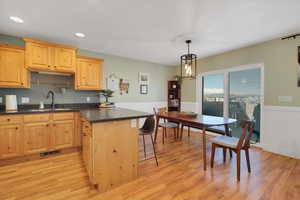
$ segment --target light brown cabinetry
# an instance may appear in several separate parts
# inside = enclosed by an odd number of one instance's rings
[[[26,67],[31,70],[35,71],[51,71],[56,72],[75,73],[76,59],[76,48],[74,47],[68,46],[36,40],[31,39],[27,38],[22,38],[25,42],[25,59]]]
[[[0,158],[5,158],[14,157],[22,155],[22,138],[21,125],[19,124],[9,124],[7,125],[0,125]]]
[[[2,44],[0,44],[0,87],[3,88],[28,88],[29,86],[30,73],[26,70],[24,60],[24,49],[20,47],[12,45]]]
[[[75,79],[75,89],[84,90],[98,90],[102,89],[102,83],[103,79],[102,75],[103,71],[102,66],[103,60],[99,59],[92,58],[80,56],[77,56],[77,61]]]
[[[37,153],[44,152],[48,151],[50,143],[49,144],[50,138],[50,127],[49,122],[35,122],[37,123],[32,123],[24,124],[24,153],[27,154]]]
[[[81,140],[77,134],[80,132],[75,131],[75,125],[80,124],[74,120],[78,120],[74,117],[79,115],[78,113],[68,112],[63,112],[59,113],[50,113],[34,114],[0,115],[0,159],[2,159],[45,152],[55,150],[78,146],[81,146]]]
[[[103,192],[120,185],[135,179],[137,177],[138,157],[138,132],[137,128],[131,126],[131,120],[126,120],[106,122],[88,124],[87,122],[83,120],[82,136],[83,138],[83,158],[91,183],[98,185],[99,191]]]

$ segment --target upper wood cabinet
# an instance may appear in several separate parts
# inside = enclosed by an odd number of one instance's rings
[[[52,71],[56,72],[75,73],[76,63],[76,50],[77,48],[43,41],[35,40],[27,38],[22,38],[25,42],[25,59],[26,67],[31,70],[36,71]]]
[[[99,59],[86,57],[82,56],[77,56],[77,61],[75,79],[75,89],[82,90],[98,90],[102,89],[103,73],[103,68],[102,66],[103,60]]]
[[[3,88],[27,88],[31,85],[29,83],[30,77],[30,73],[26,70],[24,60],[24,49],[21,47],[13,45],[4,44],[0,44],[0,87]]]

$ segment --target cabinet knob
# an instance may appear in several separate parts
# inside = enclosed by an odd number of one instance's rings
[[[52,66],[48,65],[48,69],[49,68]]]
[[[117,152],[114,148],[113,151],[113,153],[116,153]]]
[[[10,120],[8,117],[7,121],[9,122]]]
[[[46,127],[49,127],[49,124],[46,124]]]
[[[18,130],[18,127],[14,128],[17,130]]]
[[[22,85],[24,85],[23,81],[21,84]]]

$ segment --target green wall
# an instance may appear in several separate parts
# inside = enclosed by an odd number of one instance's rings
[[[167,98],[167,80],[171,80],[176,69],[175,67],[162,65],[125,58],[98,53],[85,50],[79,50],[78,53],[79,55],[105,59],[104,60],[104,77],[108,77],[112,73],[121,78],[129,80],[130,82],[129,94],[125,94],[121,95],[118,92],[113,99],[115,102],[146,101],[165,101]],[[146,95],[141,95],[139,87],[138,78],[139,72],[145,73],[149,73],[150,77],[149,81],[148,94]],[[105,85],[105,79],[104,82]]]
[[[165,101],[167,97],[167,80],[171,80],[176,71],[175,67],[152,63],[121,57],[104,54],[87,50],[78,49],[78,55],[87,56],[104,59],[104,78],[108,77],[112,73],[121,78],[129,80],[130,85],[128,94],[120,95],[118,91],[111,100],[115,102],[140,102],[161,101]],[[40,99],[44,99],[45,95],[40,92],[39,88],[35,86],[28,90],[24,89],[0,89],[0,96],[4,96],[6,94],[16,94],[19,96],[27,96],[31,97],[31,103],[38,103]],[[74,91],[71,87],[68,91],[68,101],[66,101],[66,95],[61,95],[60,102],[72,103],[72,97],[76,97],[73,102],[85,102],[85,97],[87,96],[92,97],[92,101],[97,101],[96,95],[99,93],[95,91]],[[147,95],[141,95],[138,82],[138,76],[139,72],[150,74],[149,86]],[[24,41],[20,38],[0,34],[0,43],[6,43],[24,46]],[[61,77],[58,77],[59,81],[63,81]],[[71,80],[65,78],[66,82]],[[102,83],[105,85],[105,78]],[[47,91],[47,87],[42,89]],[[79,94],[83,98],[78,98]]]
[[[197,71],[200,73],[229,68],[250,64],[260,63],[264,63],[265,68],[264,69],[264,86],[265,84],[264,92],[265,98],[264,96],[265,105],[280,106],[300,106],[300,87],[297,87],[297,46],[300,46],[300,37],[295,40],[284,40],[278,39],[265,42],[251,46],[204,58],[198,60]],[[183,101],[196,102],[196,84],[195,80],[184,80],[182,87],[182,97]],[[278,96],[293,96],[293,101],[289,103],[283,103],[278,101]],[[177,69],[177,74],[179,71],[179,66]]]

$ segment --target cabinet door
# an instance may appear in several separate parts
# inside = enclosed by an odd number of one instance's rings
[[[21,126],[19,125],[0,125],[0,158],[5,158],[18,156],[22,154],[22,137]]]
[[[82,135],[82,151],[83,159],[88,175],[91,182],[93,182],[93,178],[92,161],[92,139],[90,134],[86,132],[83,132]]]
[[[0,87],[21,87],[25,85],[22,78],[24,71],[24,52],[23,50],[8,48],[0,48]]]
[[[95,63],[91,62],[86,64],[88,65],[87,66],[88,82],[87,84],[89,88],[98,89],[100,89],[100,67],[99,63]]]
[[[46,45],[35,43],[33,43],[29,42],[31,43],[26,43],[26,63],[27,67],[31,69],[35,69],[40,70],[38,69],[46,70],[50,70],[52,69],[51,64],[51,49]]]
[[[54,70],[56,71],[60,71],[65,72],[63,71],[70,72],[75,72],[75,51],[74,49],[70,49],[64,48],[55,47],[55,55],[54,60],[55,58],[54,65]]]
[[[87,63],[83,60],[79,59],[81,60],[77,60],[77,68],[75,76],[76,76],[76,88],[81,89],[87,88],[88,86],[88,76]]]
[[[52,135],[52,144],[51,146],[55,149],[59,149],[73,146],[74,128],[74,120],[65,120],[63,121],[54,121],[53,123],[53,127],[51,135]]]
[[[37,153],[41,152],[45,152],[49,150],[50,138],[50,130],[51,132],[50,126],[47,122],[43,122],[41,123],[35,123],[25,124],[24,127],[24,150],[25,154]]]

